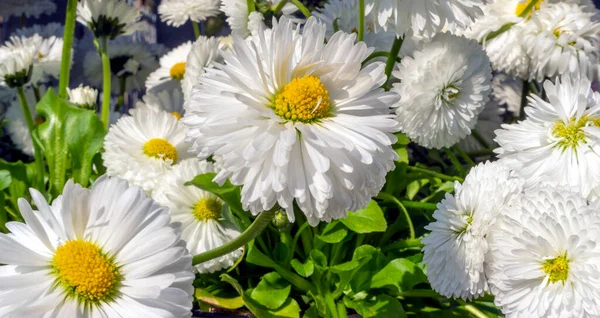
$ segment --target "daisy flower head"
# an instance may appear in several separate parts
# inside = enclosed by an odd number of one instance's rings
[[[529,78],[541,81],[547,77],[553,78],[558,75],[568,72],[580,72],[586,74],[591,80],[597,72],[598,54],[598,47],[600,43],[600,25],[596,12],[587,12],[580,6],[574,3],[554,3],[545,5],[533,14],[527,28],[525,28],[522,43],[523,47],[531,58],[531,62]]]
[[[526,191],[510,208],[505,207],[501,217],[488,237],[490,250],[486,258],[486,271],[491,290],[495,296],[495,302],[507,317],[600,317],[600,293],[597,287],[600,282],[600,244],[600,217],[598,205],[588,205],[587,200],[579,195],[560,188],[538,188]]]
[[[26,155],[33,156],[34,152],[33,144],[28,127],[26,122],[21,104],[18,98],[13,98],[7,110],[5,118],[8,120],[6,127],[8,133],[12,141],[17,148]],[[34,120],[36,126],[44,122],[44,118],[37,114],[35,108],[37,101],[33,87],[26,87],[24,90],[26,99],[28,104],[29,110]],[[37,87],[42,97],[45,94],[46,88],[43,84]]]
[[[181,83],[185,102],[189,101],[193,87],[199,83],[199,76],[205,72],[204,68],[222,61],[219,51],[220,48],[225,49],[228,47],[224,44],[223,37],[210,37],[200,36],[194,43],[187,57],[183,79]]]
[[[101,38],[106,37],[112,41],[120,35],[127,35],[132,33],[138,29],[138,23],[141,17],[141,10],[128,4],[126,0],[83,0],[78,3],[77,10],[77,21],[90,29],[96,38]]]
[[[423,262],[427,264],[427,275],[432,288],[443,296],[467,299],[472,299],[481,296],[489,290],[484,265],[485,255],[488,251],[487,236],[495,222],[502,208],[509,205],[514,196],[522,191],[523,180],[513,176],[508,168],[497,162],[486,162],[478,165],[470,171],[463,184],[455,182],[454,194],[447,193],[445,199],[438,203],[437,208],[433,215],[436,220],[424,228],[431,231],[429,235],[422,239],[424,256]]]
[[[253,12],[249,13],[248,6],[246,1],[232,0],[222,0],[220,11],[223,11],[227,17],[226,21],[229,25],[233,33],[245,38],[245,37],[249,36],[254,29],[250,27],[263,24],[262,22],[264,18],[260,12]]]
[[[181,88],[180,83],[184,76],[186,68],[186,63],[188,55],[192,47],[192,42],[190,41],[180,45],[161,57],[159,61],[159,68],[150,74],[146,80],[145,84],[147,90],[158,89],[164,88],[165,86],[172,87],[176,87]]]
[[[171,224],[168,210],[160,206],[137,187],[130,187],[127,182],[118,178],[100,177],[90,191],[68,180],[62,193],[50,206],[41,193],[34,189],[29,190],[38,211],[34,210],[25,199],[20,198],[18,204],[25,223],[9,222],[5,225],[11,233],[0,235],[0,264],[0,279],[4,282],[0,294],[0,315],[4,317],[142,317],[152,316],[175,317],[190,317],[191,313],[194,276],[192,272],[191,257],[180,237],[181,233],[180,224]]]
[[[145,82],[151,72],[158,68],[158,62],[153,50],[153,45],[140,41],[136,41],[129,37],[121,37],[109,43],[110,49],[108,53],[110,61],[111,77],[111,91],[117,93],[121,91],[120,82],[120,78],[125,78],[125,90],[143,90],[145,86]],[[85,56],[83,65],[84,71],[84,75],[90,85],[96,87],[102,87],[103,80],[102,61],[98,52],[94,50],[90,50]]]
[[[215,69],[208,69],[192,93],[191,101],[186,104],[186,113],[182,121],[189,126],[188,141],[194,143],[190,150],[203,159],[213,155],[223,156],[223,169],[214,180],[222,184],[228,177],[233,184],[242,185],[242,206],[254,214],[271,209],[277,204],[287,211],[290,220],[294,221],[293,204],[294,199],[311,224],[345,217],[348,211],[355,211],[365,207],[372,196],[377,194],[385,181],[385,174],[394,168],[393,160],[398,157],[391,147],[396,139],[393,134],[398,128],[390,109],[398,98],[397,94],[379,88],[386,80],[383,63],[370,64],[361,69],[361,63],[371,52],[363,42],[355,43],[356,35],[338,32],[324,45],[326,26],[310,17],[300,32],[288,18],[283,17],[278,21],[273,19],[273,28],[269,37],[263,29],[248,42],[235,33],[232,53],[223,52],[224,64],[218,64]]]
[[[21,87],[27,84],[31,81],[33,65],[36,61],[37,57],[36,53],[39,48],[33,43],[27,43],[22,46],[17,46],[7,45],[0,47],[0,85],[4,85],[12,88]]]
[[[180,89],[166,89],[156,92],[149,92],[143,97],[143,101],[138,101],[136,104],[136,108],[145,108],[154,110],[159,111],[164,111],[179,119],[183,116],[184,112],[184,108],[183,106],[184,102],[183,98],[183,94]]]
[[[173,26],[178,27],[184,24],[189,20],[193,22],[197,22],[205,20],[210,17],[216,16],[220,13],[219,9],[221,4],[221,0],[164,0],[158,7],[158,12],[162,21]]]
[[[434,37],[430,42],[424,43],[420,49],[415,51],[412,57],[408,56],[404,58],[393,75],[400,80],[392,89],[400,94],[401,98],[397,105],[397,117],[403,132],[420,145],[429,148],[450,147],[469,134],[476,124],[478,115],[483,111],[491,89],[490,85],[492,76],[488,57],[476,41],[445,33],[441,33]]]
[[[46,83],[52,78],[58,78],[60,71],[62,55],[63,39],[52,35],[47,37],[44,37],[38,34],[34,34],[31,36],[12,36],[9,41],[5,44],[7,50],[33,50],[34,58],[31,73],[31,82],[36,83]]]
[[[172,170],[173,166],[185,159],[194,156],[188,153],[189,145],[184,142],[186,131],[186,127],[174,116],[164,111],[142,108],[130,110],[131,116],[123,116],[115,124],[110,127],[105,139],[103,158],[108,175],[120,177],[128,181],[133,185],[139,186],[150,194],[166,171]]]
[[[54,1],[48,0],[2,0],[2,6],[0,6],[0,15],[6,19],[10,18],[11,16],[18,17],[25,16],[27,19],[32,17],[37,18],[41,15],[46,14],[48,15],[54,13],[56,10],[56,5]]]
[[[387,30],[388,27],[394,30],[399,38],[410,31],[419,36],[431,37],[443,30],[445,26],[463,28],[469,25],[474,19],[474,18],[482,13],[482,8],[485,4],[487,0],[448,0],[444,1],[434,0],[366,0],[366,14],[371,15],[373,20],[380,26]]]
[[[95,110],[97,109],[97,102],[98,90],[87,86],[84,86],[80,84],[80,86],[76,88],[72,89],[67,88],[67,92],[69,97],[69,101],[74,104],[82,108],[90,109]]]
[[[240,235],[240,231],[235,222],[226,218],[227,213],[223,213],[227,208],[222,200],[210,193],[193,186],[186,186],[185,183],[192,180],[198,175],[211,172],[215,172],[212,163],[191,158],[182,162],[166,174],[163,180],[157,187],[152,195],[159,204],[168,207],[173,221],[182,223],[182,239],[188,242],[186,246],[192,255],[200,254],[219,247],[231,241]],[[241,248],[233,252],[212,260],[197,265],[193,268],[200,273],[210,273],[230,267],[242,254]]]
[[[544,84],[544,90],[548,97],[549,103],[534,95],[529,98],[529,106],[525,108],[527,119],[516,124],[506,124],[496,131],[496,140],[500,147],[494,150],[502,162],[525,178],[530,187],[546,182],[555,185],[561,185],[580,189],[585,197],[595,187],[600,185],[600,93],[591,91],[591,84],[586,76],[565,76],[561,79],[557,79],[555,83],[547,80]]]

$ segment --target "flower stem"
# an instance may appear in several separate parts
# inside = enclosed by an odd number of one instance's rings
[[[473,129],[471,132],[471,135],[479,142],[482,147],[486,149],[490,147],[486,140],[483,137],[477,130]]]
[[[120,76],[119,79],[119,84],[120,90],[116,107],[115,108],[116,111],[122,110],[121,109],[124,103],[124,97],[126,90],[126,77],[124,76]]]
[[[369,61],[375,58],[380,57],[384,57],[387,59],[389,56],[389,52],[385,52],[379,51],[381,52],[374,52],[369,55],[365,60],[363,60],[362,64],[364,65]]]
[[[417,290],[404,291],[397,293],[396,296],[406,298],[406,297],[425,298],[437,298],[441,297],[438,293],[432,290],[428,290],[416,289]]]
[[[469,156],[460,148],[458,144],[457,144],[453,146],[453,148],[465,161],[469,166],[474,167],[475,165],[475,164]]]
[[[524,110],[527,104],[527,97],[529,93],[529,86],[527,81],[523,80],[522,84],[521,101],[519,117],[519,120],[524,120],[526,115]]]
[[[255,3],[254,0],[246,0],[247,5],[248,9],[248,14],[249,14],[255,11],[256,9]]]
[[[437,208],[436,204],[432,203],[421,202],[407,201],[401,201],[401,202],[405,207],[418,209],[422,209],[435,211]]]
[[[347,310],[343,302],[339,302],[338,304],[337,302],[337,306],[338,316],[341,318],[348,318],[347,311]]]
[[[459,300],[457,300],[461,305],[475,317],[480,318],[489,318],[487,315],[474,306],[463,301]]]
[[[32,89],[33,89],[36,101],[37,102],[39,102],[41,99],[41,97],[39,89],[37,85],[33,84],[32,85]]]
[[[359,10],[358,17],[358,41],[363,41],[364,37],[365,29],[365,1],[363,0],[359,0],[359,4],[358,9]]]
[[[534,10],[535,7],[538,3],[539,2],[543,0],[533,0],[529,2],[524,10],[518,16],[522,18],[524,18],[529,16],[532,10]]]
[[[406,249],[409,248],[419,248],[419,249],[423,247],[423,245],[420,238],[418,239],[414,238],[416,239],[410,239],[397,241],[382,248],[382,251],[385,252],[392,250]]]
[[[430,170],[412,166],[407,166],[407,170],[409,171],[421,173],[433,177],[443,180],[448,181],[457,181],[462,182],[463,178],[455,176],[449,176],[441,173],[435,172]]]
[[[396,36],[391,49],[388,56],[385,69],[386,78],[387,78],[386,82],[383,86],[387,89],[389,89],[388,83],[390,79],[392,71],[393,71],[398,55],[403,43],[403,38],[401,38]]]
[[[444,148],[444,150],[446,154],[449,158],[452,163],[457,170],[460,175],[463,176],[465,175],[465,172],[463,167],[458,160],[454,154],[450,149],[446,148]]]
[[[310,12],[303,3],[298,0],[291,0],[291,1],[294,5],[298,7],[298,8],[303,14],[306,18],[308,18],[312,16]]]
[[[35,139],[34,136],[35,125],[33,119],[25,94],[24,90],[22,86],[16,88],[18,93],[18,94],[27,126],[31,137],[34,150],[35,168],[36,168],[35,181],[36,189],[42,192],[45,192],[44,181],[44,163],[41,149]]]
[[[108,37],[102,37],[99,47],[102,60],[103,74],[103,93],[101,113],[101,118],[105,128],[108,129],[109,125],[109,119],[111,96],[111,73],[110,62],[108,54]]]
[[[195,38],[199,38],[201,34],[200,31],[200,30],[198,22],[194,21],[192,21],[192,24],[194,32]]]
[[[193,265],[197,265],[212,259],[225,255],[234,251],[243,246],[258,236],[267,226],[275,216],[277,209],[271,209],[271,210],[260,213],[251,225],[235,239],[219,247],[203,253],[194,256],[192,260]]]
[[[276,14],[280,12],[288,1],[289,0],[281,0],[280,2],[275,5],[271,7],[271,11]]]
[[[410,215],[405,207],[400,200],[399,200],[394,196],[390,194],[383,192],[382,192],[378,195],[378,199],[379,198],[395,203],[402,211],[406,219],[409,228],[410,238],[413,239],[416,237],[415,233],[415,229],[411,219]]]
[[[69,85],[69,81],[71,64],[71,58],[76,18],[77,4],[78,0],[68,0],[67,7],[64,30],[62,54],[61,66],[59,78],[59,83],[58,96],[63,99],[67,99],[67,89]]]

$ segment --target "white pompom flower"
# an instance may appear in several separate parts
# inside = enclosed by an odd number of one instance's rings
[[[395,84],[392,90],[399,93],[401,98],[397,105],[397,117],[403,132],[420,145],[429,148],[440,148],[452,146],[470,133],[477,123],[477,118],[484,108],[489,98],[492,75],[488,57],[476,41],[444,33],[436,36],[429,42],[424,44],[410,56],[404,58],[393,75],[401,81]]]
[[[21,46],[4,46],[0,47],[0,85],[8,86],[12,88],[21,87],[31,82],[32,72],[33,66],[37,59],[37,55],[38,47],[33,43],[28,42]]]
[[[80,107],[88,109],[97,110],[97,104],[98,90],[87,86],[80,85],[79,87],[72,89],[67,88],[67,92],[69,97],[69,101],[74,104]]]
[[[220,9],[221,0],[164,0],[158,7],[158,12],[162,21],[168,24],[176,27],[180,27],[188,21],[197,22],[203,21],[210,17],[216,16],[220,13],[219,9]]]
[[[77,6],[77,21],[90,29],[96,38],[101,38],[105,37],[112,40],[121,35],[129,35],[139,29],[139,21],[142,15],[141,10],[132,6],[125,0],[81,0]]]
[[[373,196],[381,190],[387,172],[394,168],[394,160],[398,157],[391,147],[397,138],[392,134],[399,129],[390,110],[399,97],[394,92],[386,92],[380,87],[386,80],[383,63],[373,63],[361,68],[361,63],[371,52],[363,42],[355,43],[356,35],[338,32],[324,45],[326,27],[314,18],[309,18],[301,33],[288,18],[282,17],[280,21],[274,20],[270,36],[262,29],[249,42],[234,34],[232,53],[223,52],[224,62],[215,69],[207,69],[194,90],[182,121],[189,126],[188,141],[193,143],[191,150],[203,159],[215,154],[223,157],[223,168],[214,181],[222,183],[229,177],[233,184],[242,185],[242,201],[244,208],[255,214],[271,209],[277,204],[287,211],[290,220],[294,220],[294,200],[311,224],[345,217],[348,211],[355,211],[365,207]]]

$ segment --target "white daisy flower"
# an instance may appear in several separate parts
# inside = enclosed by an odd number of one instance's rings
[[[263,17],[259,12],[252,12],[252,25],[248,25],[251,22],[250,17],[251,14],[248,9],[247,3],[246,1],[232,0],[222,0],[221,9],[227,17],[226,21],[229,25],[233,33],[245,38],[250,35],[254,29],[249,28],[261,24]]]
[[[97,109],[97,104],[98,90],[87,86],[84,86],[80,84],[80,86],[76,88],[72,89],[67,88],[67,92],[69,97],[69,101],[74,104],[83,108],[95,110]]]
[[[188,151],[189,145],[184,142],[186,132],[186,128],[178,119],[167,112],[143,108],[130,110],[131,116],[123,116],[113,125],[109,129],[104,145],[105,151],[102,155],[108,175],[120,177],[128,181],[133,185],[139,186],[149,193],[153,190],[166,171],[171,170],[173,166],[186,158],[193,157]]]
[[[197,22],[205,20],[210,17],[219,15],[220,11],[221,0],[164,0],[158,7],[158,12],[162,21],[173,26],[178,27],[184,24],[189,20],[193,22]]]
[[[184,102],[183,95],[180,89],[176,89],[166,90],[167,89],[156,92],[149,92],[143,97],[143,101],[139,101],[135,104],[137,108],[148,108],[148,109],[164,111],[174,116],[179,119],[183,116],[184,112],[184,108],[183,106]]]
[[[145,82],[149,74],[158,68],[158,61],[153,52],[152,45],[142,42],[134,40],[128,37],[121,37],[109,43],[109,55],[111,70],[111,91],[115,94],[119,94],[121,89],[120,84],[120,78],[124,76],[126,91],[135,90],[143,90],[145,87]],[[91,50],[86,54],[83,65],[85,77],[90,84],[95,87],[102,87],[103,81],[102,61],[100,56],[97,51]]]
[[[191,101],[186,106],[186,113],[182,121],[189,126],[188,140],[194,143],[191,149],[202,159],[215,155],[223,155],[223,169],[216,178],[215,182],[224,182],[228,177],[234,185],[242,185],[242,201],[244,208],[255,214],[271,209],[277,204],[287,211],[290,220],[294,221],[293,204],[294,199],[313,226],[319,222],[346,217],[348,211],[364,208],[372,196],[377,194],[385,181],[385,174],[394,167],[393,161],[397,156],[390,146],[396,141],[393,132],[397,132],[397,124],[390,113],[390,108],[398,99],[397,94],[379,88],[386,80],[383,63],[370,64],[361,69],[361,63],[371,52],[363,42],[355,43],[356,35],[338,32],[324,45],[326,27],[314,18],[309,18],[301,33],[294,27],[293,22],[284,17],[273,21],[272,35],[267,39],[263,30],[247,42],[235,34],[232,53],[224,53],[225,64],[208,70],[193,91]]]
[[[455,181],[454,195],[447,193],[445,199],[438,203],[437,209],[432,216],[437,220],[424,228],[432,232],[422,240],[424,256],[422,261],[427,264],[427,274],[432,288],[442,295],[449,297],[455,297],[469,300],[483,295],[488,289],[488,285],[484,265],[485,255],[488,251],[487,236],[504,206],[510,205],[511,199],[522,191],[522,180],[512,176],[508,168],[496,162],[487,162],[478,165],[472,169],[462,185]]]
[[[193,186],[186,186],[185,183],[192,180],[198,175],[215,171],[211,163],[193,158],[182,162],[166,174],[163,180],[153,192],[154,199],[163,206],[168,207],[173,221],[182,223],[182,239],[188,242],[186,246],[192,255],[197,255],[219,247],[231,241],[240,235],[240,231],[234,221],[226,219],[223,212],[227,208],[217,196]],[[228,254],[197,265],[193,268],[200,273],[210,273],[230,267],[242,254],[242,248]]]
[[[485,0],[448,0],[444,1],[434,0],[366,0],[366,14],[372,16],[373,21],[385,29],[389,27],[395,31],[400,38],[411,30],[416,35],[430,37],[443,30],[445,26],[458,27],[463,28],[467,26],[472,22],[474,18],[482,13],[482,8],[486,2]]]
[[[502,129],[496,131],[497,136],[496,140],[501,148],[494,149],[503,163],[523,176],[531,186],[546,182],[555,185],[562,185],[580,189],[585,197],[595,187],[600,185],[600,93],[591,91],[590,82],[586,77],[565,77],[554,84],[548,80],[544,84],[544,88],[550,102],[546,102],[536,95],[529,97],[529,106],[525,108],[527,119],[516,124],[502,126]]]
[[[156,89],[167,86],[172,87],[181,87],[180,82],[183,78],[185,73],[187,57],[192,48],[192,42],[190,41],[180,45],[161,57],[159,61],[160,67],[155,71],[150,74],[146,80],[145,85],[147,90]]]
[[[527,28],[525,28],[522,41],[523,47],[531,57],[530,78],[542,81],[546,76],[551,78],[568,72],[580,72],[588,75],[591,80],[597,72],[598,54],[598,47],[600,43],[600,24],[594,12],[586,12],[578,4],[557,3],[545,5],[532,16]]]
[[[141,10],[132,6],[125,0],[82,0],[78,3],[77,10],[77,21],[90,29],[96,38],[106,37],[112,40],[121,35],[127,35],[132,33],[139,28],[138,23],[141,17]]]
[[[517,117],[520,115],[521,102],[521,98],[523,87],[523,81],[501,73],[499,74],[495,74],[492,80],[492,88],[491,97],[501,105],[505,105],[508,111],[512,113]]]
[[[180,224],[170,224],[168,211],[149,198],[137,187],[130,187],[122,179],[102,177],[98,179],[90,191],[68,180],[61,195],[50,206],[41,193],[34,189],[29,190],[38,211],[34,210],[25,199],[19,199],[19,209],[26,223],[10,222],[5,225],[11,233],[7,234],[0,233],[0,264],[0,279],[4,283],[0,292],[0,316],[5,317],[191,317],[194,274],[191,269],[191,257],[185,248],[185,243],[180,238],[181,231]]]
[[[222,61],[219,51],[219,48],[225,48],[221,37],[210,37],[200,36],[194,43],[188,55],[185,67],[184,77],[181,83],[185,102],[189,101],[193,87],[199,83],[199,76],[205,72],[204,68],[213,65],[213,63]]]
[[[26,155],[33,156],[34,152],[33,144],[19,99],[15,97],[12,100],[7,110],[5,118],[9,121],[6,125],[7,131],[12,141],[17,148]],[[25,96],[32,116],[36,126],[44,122],[44,118],[37,114],[35,108],[37,101],[33,87],[25,87]],[[41,97],[46,93],[46,88],[43,84],[38,87]]]
[[[450,147],[469,134],[477,122],[477,118],[484,108],[491,90],[490,84],[492,76],[488,57],[476,41],[445,33],[434,36],[431,42],[423,44],[420,50],[415,51],[412,57],[405,57],[393,75],[400,80],[392,89],[400,94],[401,98],[397,105],[397,117],[403,132],[420,145],[429,148]]]
[[[38,48],[31,43],[27,43],[27,45],[19,46],[20,47],[4,46],[0,47],[0,85],[4,85],[13,88],[19,87],[23,86],[31,81],[32,69],[37,57],[35,54],[37,52]]]
[[[17,50],[21,49],[26,50],[34,50],[33,67],[31,73],[31,82],[36,83],[44,83],[50,81],[49,76],[56,79],[59,77],[61,65],[63,44],[63,39],[55,36],[43,37],[39,34],[35,34],[29,37],[23,36],[12,36],[5,46],[7,50]]]
[[[600,219],[599,205],[588,206],[587,201],[579,195],[563,189],[546,188],[528,191],[513,206],[503,209],[504,215],[494,227],[488,238],[490,251],[486,259],[486,271],[491,289],[495,296],[495,302],[507,317],[600,317],[600,292],[597,287],[600,283]]]
[[[486,105],[483,111],[479,114],[476,125],[474,129],[478,132],[485,142],[490,147],[496,147],[497,145],[494,140],[496,136],[495,131],[500,128],[504,121],[505,109],[495,100],[491,99]],[[480,150],[484,149],[483,145],[471,134],[460,140],[459,145],[461,149],[468,152]]]
[[[38,18],[40,15],[45,14],[49,15],[56,11],[56,5],[54,1],[48,0],[2,0],[2,4],[0,7],[0,16],[6,19],[10,18],[12,16],[21,18],[20,17],[24,15],[27,18]]]

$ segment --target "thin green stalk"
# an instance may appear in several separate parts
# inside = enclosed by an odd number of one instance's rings
[[[300,225],[298,230],[294,236],[293,239],[292,244],[290,248],[290,252],[288,258],[290,261],[294,256],[295,252],[298,241],[303,231],[308,228],[309,224],[307,222],[301,225]]]
[[[283,0],[279,2],[271,7],[271,11],[274,13],[278,13],[282,10],[285,5],[286,3],[287,5],[288,0]]]
[[[255,1],[253,0],[246,0],[247,5],[248,9],[248,14],[249,14],[255,11],[256,9]]]
[[[421,202],[407,201],[401,201],[401,202],[405,207],[418,209],[433,210],[433,211],[437,209],[436,204],[432,203]]]
[[[335,318],[339,318],[338,312],[338,308],[336,304],[332,294],[326,290],[324,292],[324,297],[325,303],[327,310],[330,315],[327,317]],[[327,288],[327,285],[323,287]]]
[[[410,238],[413,239],[416,237],[415,230],[411,217],[404,205],[397,198],[390,194],[383,192],[381,192],[378,196],[378,198],[381,198],[390,202],[392,202],[396,204],[400,209],[403,213],[405,217],[409,228]]]
[[[308,9],[301,1],[297,0],[291,0],[291,1],[302,13],[306,18],[308,18],[312,16],[309,10]]]
[[[463,167],[458,160],[454,154],[450,149],[446,148],[444,148],[444,150],[446,154],[449,158],[450,160],[461,176],[464,176],[465,174],[464,168]]]
[[[364,65],[369,61],[375,58],[380,57],[384,57],[388,58],[389,56],[389,52],[385,52],[381,51],[379,52],[374,52],[369,55],[365,60],[363,60],[362,64]]]
[[[99,47],[102,60],[103,74],[103,95],[101,113],[101,118],[104,125],[107,130],[109,126],[110,103],[111,101],[111,73],[110,62],[108,52],[108,37],[101,37],[101,43]]]
[[[39,191],[43,193],[45,192],[44,179],[44,164],[43,157],[41,149],[38,144],[34,138],[34,134],[35,126],[34,122],[25,94],[24,90],[22,86],[17,87],[17,91],[22,108],[22,109],[32,142],[34,150],[34,155],[36,172],[34,178],[36,187]]]
[[[365,1],[363,0],[359,0],[359,4],[358,9],[359,10],[358,17],[358,41],[363,41],[364,37],[365,29]]]
[[[407,171],[409,171],[416,172],[431,176],[442,180],[449,181],[457,181],[462,182],[463,178],[455,176],[451,176],[436,172],[430,170],[412,166],[408,166],[406,167]]]
[[[530,2],[521,14],[517,15],[522,18],[529,16],[530,13],[539,2],[543,0],[532,0],[534,1],[530,1]]]
[[[347,309],[343,303],[344,302],[340,302],[338,303],[337,304],[337,310],[339,318],[348,318],[347,311]]]
[[[196,38],[199,38],[201,34],[200,31],[199,25],[198,22],[194,21],[192,21],[193,31],[194,29],[194,34]]]
[[[442,297],[436,292],[432,290],[427,290],[415,289],[417,290],[403,291],[396,294],[397,297],[408,298],[406,297],[419,298],[437,298]]]
[[[124,104],[124,98],[126,90],[126,77],[124,76],[120,76],[119,79],[119,84],[120,90],[116,107],[115,106],[115,111],[120,111],[121,109]]]
[[[408,240],[403,240],[397,241],[382,248],[382,251],[385,252],[393,250],[405,249],[412,248],[416,248],[420,249],[424,246],[421,242],[421,239],[406,239]]]
[[[519,120],[524,120],[526,115],[524,110],[527,105],[527,97],[529,93],[529,86],[527,81],[523,80],[522,84],[521,101],[520,107]]]
[[[485,148],[487,149],[483,149],[470,152],[466,153],[470,156],[474,157],[488,155],[492,155],[494,154],[493,150],[495,150],[492,148]]]
[[[39,89],[37,85],[33,84],[32,83],[32,88],[34,92],[34,95],[37,103],[38,102],[41,100],[41,97]]]
[[[463,307],[465,309],[475,317],[478,318],[489,318],[487,315],[474,306],[463,301],[459,300],[457,300]]]
[[[295,235],[300,235],[300,238],[302,242],[303,250],[307,258],[313,248],[312,240],[311,235],[311,231],[307,231],[303,230],[296,233],[298,234]],[[304,215],[295,208],[294,210],[296,221],[299,225],[301,229],[305,224],[308,224],[306,220],[304,219]]]
[[[260,213],[251,225],[241,234],[235,239],[217,248],[194,256],[192,260],[194,266],[207,261],[227,254],[234,251],[248,243],[260,234],[267,226],[275,216],[277,209],[274,209]]]
[[[474,128],[471,132],[471,134],[480,144],[483,148],[490,148],[490,146],[480,133],[476,130]]]
[[[453,148],[465,161],[469,166],[474,167],[475,165],[475,164],[471,158],[462,150],[458,144],[454,144]]]
[[[396,37],[394,41],[386,62],[385,72],[386,76],[387,79],[385,85],[384,83],[384,87],[389,88],[388,83],[391,77],[391,74],[394,68],[398,55],[403,43],[403,38]]]
[[[61,66],[59,78],[59,83],[58,96],[63,99],[67,99],[67,89],[69,85],[71,62],[72,47],[76,20],[77,0],[68,0],[67,7],[63,38],[63,42]]]

